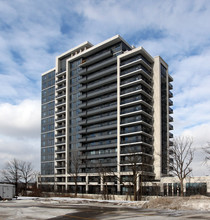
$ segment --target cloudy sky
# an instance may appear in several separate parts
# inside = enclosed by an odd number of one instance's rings
[[[210,139],[210,27],[210,0],[170,0],[166,1],[162,0],[124,0],[120,1],[114,0],[18,0],[0,0],[0,169],[4,166],[5,162],[14,157],[25,160],[32,161],[36,170],[39,170],[40,164],[40,83],[42,73],[54,67],[56,56],[88,40],[94,45],[115,35],[119,34],[132,45],[144,47],[152,56],[161,55],[169,65],[171,74],[174,79],[173,85],[174,89],[174,136],[183,135],[193,136],[196,149],[196,155],[193,166],[193,175],[206,175],[210,172],[203,163],[204,156],[201,149]]]

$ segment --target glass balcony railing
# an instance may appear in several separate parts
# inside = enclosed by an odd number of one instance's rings
[[[120,74],[121,74],[121,76],[125,75],[126,74],[131,73],[138,70],[143,70],[150,78],[151,76],[151,72],[147,70],[144,66],[140,65],[136,65],[136,66],[123,70],[122,70]]]
[[[138,142],[144,142],[148,144],[152,144],[152,141],[148,138],[144,137],[144,138],[141,136],[132,136],[128,137],[125,137],[121,138],[121,144],[133,143]]]
[[[151,63],[143,56],[139,54],[139,55],[133,57],[129,59],[125,60],[121,62],[121,66],[125,65],[130,63],[141,59],[150,66],[151,66]]]
[[[140,105],[132,107],[130,107],[122,109],[121,110],[121,114],[124,114],[138,111],[142,110],[149,114],[153,113],[151,112],[152,111]]]

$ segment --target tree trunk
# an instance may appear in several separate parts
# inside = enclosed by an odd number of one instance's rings
[[[135,180],[133,184],[134,188],[134,201],[137,201],[137,189],[136,182]]]
[[[77,197],[77,176],[75,179],[75,197]]]
[[[18,196],[18,182],[15,182],[15,195]]]
[[[182,198],[184,195],[184,188],[183,179],[181,179],[180,182],[180,189],[181,187],[180,191]]]
[[[139,199],[138,197],[139,201],[141,201],[142,197],[142,177],[140,173],[139,180]]]

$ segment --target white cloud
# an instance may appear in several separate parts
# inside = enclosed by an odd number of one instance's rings
[[[24,138],[22,139],[10,137],[10,138],[2,136],[0,138],[0,153],[1,151],[0,158],[0,170],[5,167],[6,163],[11,160],[15,158],[19,160],[27,161],[32,163],[33,167],[36,171],[40,171],[40,142],[39,138],[37,139]]]
[[[22,102],[17,105],[14,105],[7,103],[0,104],[0,113],[1,111],[0,120],[0,131],[1,135],[22,138],[37,138],[40,133],[40,121],[41,109],[40,100],[23,100]]]
[[[23,100],[20,104],[14,105],[8,103],[0,104],[0,153],[0,168],[4,166],[6,162],[14,158],[27,161],[31,161],[35,169],[39,171],[40,151],[40,100]]]
[[[175,106],[174,113],[175,123],[174,121],[175,132],[177,133],[182,132],[185,128],[189,129],[197,125],[209,123],[210,125],[210,117],[209,113],[210,109],[210,100],[209,102],[210,91],[209,87],[210,83],[210,75],[209,77],[210,64],[208,61],[210,58],[210,51],[205,50],[202,54],[190,56],[176,61],[171,65],[174,71],[174,100]]]

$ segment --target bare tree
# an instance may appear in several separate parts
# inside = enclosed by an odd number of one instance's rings
[[[133,187],[133,196],[134,201],[141,200],[141,196],[142,189],[141,191],[142,183],[142,159],[141,155],[137,152],[136,153],[132,152],[130,152],[124,159],[124,160],[120,162],[124,164],[132,171],[132,178],[128,179],[124,181],[121,179],[121,183],[125,182],[129,182],[129,186]],[[138,193],[137,188],[138,178],[140,182],[139,183],[139,191]],[[122,185],[126,185],[125,183]]]
[[[2,171],[2,177],[4,182],[11,183],[15,185],[16,195],[17,196],[19,192],[19,188],[18,188],[21,177],[20,168],[19,170],[20,165],[20,161],[14,158],[14,159],[6,163],[5,167]]]
[[[70,156],[71,160],[70,158],[70,164],[69,168],[68,173],[71,177],[73,177],[74,182],[75,186],[75,197],[77,197],[78,189],[78,179],[79,175],[78,175],[80,171],[81,167],[81,161],[78,150],[74,150],[76,151],[72,151]]]
[[[206,145],[203,149],[206,155],[205,158],[205,162],[206,162],[210,161],[210,141],[209,143],[208,141],[207,146]]]
[[[181,196],[185,195],[184,194],[184,192],[183,187],[184,189],[183,183],[184,179],[192,172],[192,168],[190,168],[190,166],[193,160],[194,156],[194,150],[192,147],[193,141],[191,137],[178,137],[173,139],[173,146],[170,147],[171,153],[173,156],[173,162],[171,163],[172,169],[172,173],[179,178],[180,182],[180,188]]]
[[[22,182],[23,180],[24,186],[24,191],[26,191],[28,186],[28,183],[32,181],[33,180],[34,180],[35,175],[31,162],[20,161],[19,164],[19,169],[21,177]]]
[[[20,161],[15,158],[5,164],[5,168],[1,171],[2,176],[2,180],[5,182],[10,183],[15,185],[16,195],[17,196],[21,189],[20,189],[21,184],[24,183],[24,191],[26,191],[28,183],[34,178],[34,172],[32,166],[30,162]]]
[[[106,200],[110,199],[109,198],[108,192],[108,188],[107,184],[109,176],[110,177],[111,176],[115,177],[114,176],[110,170],[105,166],[102,165],[102,163],[98,163],[97,166],[97,171],[101,181],[100,181],[102,184],[102,189],[101,194],[102,192],[102,198]]]

